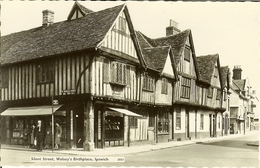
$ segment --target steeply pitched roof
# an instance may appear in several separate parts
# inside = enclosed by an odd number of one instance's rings
[[[81,12],[83,16],[85,16],[89,13],[92,13],[93,11],[85,7],[76,1],[75,2],[68,16],[68,20],[72,20],[71,19],[74,13],[77,9],[81,11],[79,12]]]
[[[233,84],[234,83],[236,87],[233,89],[238,90],[244,91],[245,89],[246,79],[242,79],[240,80],[233,80]]]
[[[144,48],[143,51],[143,55],[149,69],[150,68],[155,69],[161,72],[163,69],[169,52],[170,46],[166,46],[162,47],[156,47]]]
[[[83,11],[81,12],[84,12],[86,14],[93,12],[95,12],[91,10],[82,5],[76,1],[75,3],[77,3],[79,8]]]
[[[107,32],[114,22],[120,12],[126,5],[120,5],[97,12],[90,13],[84,17],[77,19],[69,21],[58,22],[51,25],[47,27],[42,26],[28,30],[16,33],[11,34],[1,37],[1,55],[0,60],[1,64],[9,64],[44,57],[53,55],[66,53],[88,49],[94,49],[98,43],[102,40]]]
[[[197,57],[197,62],[200,75],[202,81],[206,82],[210,84],[211,82],[211,78],[213,74],[215,66],[216,63],[219,56],[217,55],[219,54],[217,54],[213,55],[201,56]]]
[[[220,67],[221,72],[221,76],[223,84],[224,85],[226,85],[227,84],[228,86],[228,79],[229,67],[227,66],[222,66],[224,67]]]
[[[155,39],[151,43],[156,46],[165,46],[169,45],[171,46],[173,51],[174,57],[176,64],[180,63],[179,62],[186,43],[186,41],[189,36],[189,34],[192,32],[189,30],[185,30],[175,35],[169,36],[164,37]]]

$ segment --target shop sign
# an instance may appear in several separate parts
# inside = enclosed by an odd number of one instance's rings
[[[101,140],[101,111],[98,111],[98,140]]]
[[[76,90],[75,89],[72,89],[68,90],[62,90],[62,93],[76,93]]]
[[[107,116],[116,116],[123,117],[123,114],[118,112],[112,111],[106,111],[105,114]]]

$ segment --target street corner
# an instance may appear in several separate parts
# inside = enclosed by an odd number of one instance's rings
[[[247,145],[252,146],[259,146],[259,141],[252,141],[254,142],[247,143]]]

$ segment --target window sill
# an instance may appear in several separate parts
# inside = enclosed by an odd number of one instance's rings
[[[161,133],[158,132],[158,135],[169,135],[169,132],[165,132]]]
[[[119,86],[124,87],[127,85],[125,84],[117,83],[113,82],[110,82],[111,85],[115,85]]]
[[[141,90],[149,92],[154,92],[154,91],[142,88],[144,89]]]

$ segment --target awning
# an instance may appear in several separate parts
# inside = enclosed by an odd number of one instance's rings
[[[52,106],[32,106],[30,107],[17,107],[9,108],[3,112],[2,111],[1,116],[26,116],[43,115],[51,115],[52,113]],[[53,107],[53,112],[57,111],[62,105],[56,105],[54,106]]]
[[[108,108],[114,111],[122,113],[128,116],[141,117],[143,116],[140,115],[125,109],[117,108]]]

